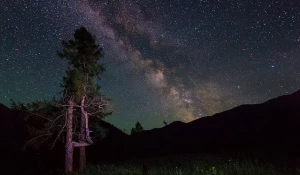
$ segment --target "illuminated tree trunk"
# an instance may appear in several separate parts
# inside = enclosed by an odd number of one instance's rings
[[[84,168],[86,165],[86,149],[84,148],[86,148],[84,145],[83,147],[79,147],[79,168],[80,170],[84,169]],[[82,113],[81,117],[80,132],[80,141],[84,141],[86,136],[85,127],[85,118]]]
[[[88,115],[87,111],[85,111],[86,90],[86,87],[88,83],[88,79],[89,77],[87,73],[85,77],[86,77],[85,84],[83,84],[83,94],[81,102],[81,115],[80,132],[80,139],[79,137],[80,142],[88,142],[88,144],[92,144],[92,141],[90,137],[90,133],[88,123]],[[86,147],[84,146],[79,148],[79,167],[82,171],[86,165]],[[84,67],[85,69],[85,64]]]
[[[67,173],[71,173],[73,170],[73,151],[72,134],[73,136],[72,129],[73,114],[74,106],[74,97],[71,97],[69,101],[68,108],[68,110],[66,118],[66,142],[65,159],[65,172]]]

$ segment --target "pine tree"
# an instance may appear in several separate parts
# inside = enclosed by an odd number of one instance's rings
[[[131,135],[133,135],[135,133],[143,131],[144,129],[140,122],[136,122],[135,127],[133,127],[131,131]]]
[[[75,31],[74,39],[67,41],[63,41],[62,44],[64,49],[57,54],[62,58],[68,60],[68,67],[65,76],[61,85],[63,88],[62,94],[64,99],[69,99],[68,110],[68,117],[67,121],[72,121],[72,116],[74,116],[74,107],[80,109],[80,114],[76,117],[80,117],[80,124],[79,128],[80,132],[77,142],[67,137],[74,137],[73,135],[67,134],[73,132],[72,122],[67,122],[67,128],[66,161],[65,159],[66,167],[66,171],[71,171],[72,158],[68,155],[71,155],[73,151],[73,147],[79,147],[80,151],[79,163],[80,169],[84,168],[86,164],[86,160],[85,147],[93,143],[93,142],[90,136],[89,117],[95,117],[101,118],[108,114],[108,113],[103,112],[107,105],[107,99],[102,96],[99,91],[100,87],[96,84],[99,79],[100,75],[104,70],[104,66],[98,62],[103,56],[103,48],[98,45],[95,39],[90,32],[88,32],[83,26]]]
[[[80,156],[79,157],[79,168],[82,169],[86,164],[86,160],[85,147],[92,144],[93,140],[90,134],[90,128],[98,128],[98,121],[111,114],[111,110],[107,108],[110,99],[105,98],[101,93],[97,81],[104,70],[103,64],[98,63],[104,54],[102,49],[96,41],[92,34],[83,27],[75,30],[74,39],[62,42],[63,50],[58,52],[59,57],[68,61],[68,66],[65,75],[61,84],[62,90],[60,99],[54,99],[50,101],[37,101],[25,104],[12,102],[11,107],[18,110],[24,111],[28,114],[26,118],[32,138],[26,143],[37,147],[46,143],[50,144],[52,149],[58,140],[65,143],[65,172],[69,173],[73,171],[73,151],[75,147],[79,147]],[[65,139],[62,139],[62,136],[65,130]]]

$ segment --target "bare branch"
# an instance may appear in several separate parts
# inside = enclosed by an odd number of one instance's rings
[[[66,126],[67,120],[66,118],[65,120],[65,124],[64,125],[57,136],[53,143],[51,147],[52,150],[57,140]],[[67,115],[68,115],[66,112],[65,116],[67,119]]]
[[[65,107],[69,107],[71,105],[61,105],[59,106]],[[76,107],[81,108],[81,106],[79,105],[75,105],[72,107]]]
[[[25,110],[20,109],[22,110],[20,111],[27,112],[32,115],[35,116],[37,116],[49,121],[51,122],[53,121],[39,114],[38,114]]]
[[[109,106],[109,104],[102,104],[97,107],[100,109],[104,109],[104,107]]]
[[[73,141],[72,143],[74,147],[85,147],[91,145],[85,142],[77,142]]]
[[[51,133],[46,133],[48,134],[43,134],[33,138],[26,142],[26,145],[25,143],[24,148],[26,148],[28,144],[37,139],[45,136],[49,136],[53,134]]]
[[[52,123],[50,127],[48,129],[48,133],[49,133],[51,128],[52,128],[55,123],[57,119],[65,115],[63,114],[64,115],[60,115],[57,117],[55,119]]]

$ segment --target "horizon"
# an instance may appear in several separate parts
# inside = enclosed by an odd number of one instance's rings
[[[261,103],[279,96],[293,93],[300,89],[300,22],[300,7],[295,0],[280,2],[248,1],[224,2],[217,2],[204,0],[198,1],[185,1],[155,2],[123,0],[116,1],[78,0],[70,2],[62,0],[53,0],[49,1],[0,1],[1,20],[0,37],[1,41],[0,66],[0,102],[9,107],[9,98],[16,101],[27,102],[40,99],[46,100],[56,96],[60,90],[59,86],[67,64],[57,56],[56,51],[61,49],[61,40],[70,40],[75,29],[84,25],[91,33],[95,35],[99,44],[103,45],[105,55],[102,61],[107,69],[101,76],[100,84],[104,95],[113,100],[113,116],[108,116],[106,120],[121,130],[132,128],[137,120],[147,129],[151,129],[163,126],[163,121],[170,123],[174,121],[188,122],[204,116],[209,116],[235,107],[244,104],[252,104]]]

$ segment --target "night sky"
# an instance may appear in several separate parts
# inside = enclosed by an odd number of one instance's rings
[[[9,98],[19,101],[26,102],[43,99],[47,100],[57,95],[60,90],[59,86],[66,68],[66,62],[58,57],[56,52],[62,48],[61,41],[71,39],[75,29],[84,26],[96,36],[97,40],[104,48],[105,55],[102,60],[106,68],[99,83],[102,87],[102,93],[113,100],[113,115],[106,119],[119,128],[128,130],[139,120],[146,129],[163,126],[163,121],[170,122],[177,120],[186,122],[223,111],[245,103],[260,103],[280,95],[288,94],[300,89],[300,0],[292,0],[186,0],[83,0],[0,0],[0,102],[9,106]]]

